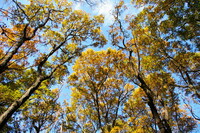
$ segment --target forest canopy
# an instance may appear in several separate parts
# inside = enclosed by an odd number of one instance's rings
[[[5,0],[5,6],[0,6],[0,127],[0,132],[39,132],[43,131],[48,132],[73,132],[94,133],[98,132],[107,133],[152,133],[193,132],[199,128],[200,114],[198,109],[200,105],[200,20],[199,16],[200,4],[199,0],[121,0],[115,5],[111,15],[113,21],[109,26],[105,27],[104,14],[94,15],[86,10],[78,10],[74,9],[74,3],[66,0],[32,0],[25,2],[21,0]],[[63,90],[70,88],[70,99],[62,96]],[[85,0],[86,4],[89,4],[90,8],[95,8],[96,4],[91,1]],[[131,8],[138,12],[136,15]],[[109,1],[98,1],[104,3]],[[62,86],[56,89],[55,86]],[[60,101],[61,96],[64,101]]]

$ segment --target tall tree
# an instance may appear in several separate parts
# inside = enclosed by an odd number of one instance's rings
[[[120,69],[115,66],[121,65],[125,59],[125,55],[120,51],[110,49],[103,51],[95,52],[94,50],[88,49],[87,51],[83,52],[81,57],[77,59],[75,64],[73,67],[74,72],[69,77],[69,82],[72,87],[73,85],[72,92],[72,99],[70,103],[67,108],[67,117],[68,129],[85,132],[96,132],[99,130],[103,132],[109,132],[114,129],[117,124],[119,119],[123,117],[121,112],[124,104],[134,87],[133,85],[129,84],[127,80]]]
[[[57,100],[59,97],[59,91],[58,89],[54,89],[51,91],[48,89],[41,86],[39,90],[36,91],[36,95],[35,93],[28,102],[21,108],[22,112],[21,123],[27,123],[24,128],[26,132],[27,131],[30,131],[30,133],[33,128],[34,130],[34,131],[38,133],[44,130],[50,131],[53,127],[53,124],[59,119],[59,115],[60,115],[59,111],[62,110],[61,107],[57,101]]]
[[[198,52],[199,50],[199,25],[200,27],[199,20],[199,16],[198,14],[199,10],[198,6],[200,5],[199,1],[195,0],[183,1],[178,1],[174,0],[170,1],[164,0],[159,1],[151,0],[146,0],[148,1],[143,1],[146,7],[143,10],[131,23],[131,29],[135,29],[144,28],[148,29],[148,32],[144,33],[147,38],[152,38],[153,44],[160,43],[160,49],[156,51],[156,52],[165,58],[165,62],[168,70],[172,70],[172,73],[176,73],[180,78],[180,82],[182,79],[180,86],[185,89],[187,93],[192,93],[195,97],[199,97],[199,91],[198,93],[199,83],[199,61],[200,57]],[[132,0],[138,6],[142,5],[142,1]]]
[[[49,90],[47,87],[45,82],[43,82],[43,83],[39,89],[35,91],[35,94],[18,110],[20,110],[17,115],[13,116],[16,118],[10,123],[8,124],[12,126],[12,128],[11,133],[12,131],[25,132],[33,132],[33,131],[38,133],[42,131],[50,131],[53,127],[59,118],[60,116],[60,111],[62,110],[60,105],[57,101],[57,100],[59,97],[59,90],[57,89]]]
[[[168,5],[169,1],[139,1],[135,1],[136,7],[144,6],[144,8],[141,12],[134,16],[129,14],[124,19],[122,14],[127,8],[122,0],[116,7],[114,12],[115,22],[111,25],[110,34],[112,38],[112,44],[122,50],[126,51],[129,55],[130,62],[127,64],[128,68],[125,72],[132,82],[139,86],[144,92],[146,96],[146,102],[150,109],[152,114],[153,119],[155,120],[160,132],[172,132],[172,127],[170,124],[170,120],[163,116],[160,111],[166,108],[162,102],[166,103],[164,96],[168,93],[159,92],[155,91],[156,88],[160,88],[158,83],[156,82],[160,77],[164,82],[167,77],[166,74],[163,78],[163,73],[174,75],[176,73],[180,74],[180,78],[173,77],[176,81],[166,86],[167,90],[171,90],[175,87],[176,90],[182,87],[186,93],[188,89],[193,95],[198,97],[199,76],[197,76],[199,72],[199,56],[197,52],[196,53],[197,48],[195,47],[191,49],[191,46],[197,42],[190,41],[198,38],[196,34],[191,33],[191,38],[188,37],[182,38],[183,34],[181,34],[177,28],[182,25],[179,21],[175,19],[171,19],[171,14],[173,17],[173,13],[176,13],[176,15],[180,15],[179,12],[175,12],[179,8],[184,8],[180,11],[187,10],[192,10],[187,8],[180,5],[187,5],[187,2],[181,2],[178,4],[169,4],[172,7],[169,9],[174,11],[169,14],[166,8]],[[157,74],[155,81],[153,81],[157,83],[155,86],[151,83],[149,85],[147,78],[149,74]],[[195,25],[194,26],[198,27],[198,23],[191,23]],[[131,59],[136,56],[136,61]],[[165,90],[163,83],[162,91]],[[159,93],[164,95],[158,96]],[[178,81],[179,78],[181,82]],[[188,25],[190,24],[188,21]],[[194,64],[193,66],[190,64]],[[185,29],[189,30],[188,28]]]
[[[85,12],[78,10],[72,11],[71,5],[72,4],[66,1],[48,0],[33,0],[25,4],[12,0],[12,6],[6,9],[2,8],[0,10],[2,21],[0,25],[1,31],[1,42],[0,49],[1,47],[0,58],[1,59],[0,66],[0,71],[1,77],[5,76],[5,79],[2,79],[1,84],[8,81],[7,80],[9,73],[15,73],[17,78],[20,78],[20,72],[23,76],[23,71],[32,68],[35,76],[34,76],[33,80],[29,81],[29,86],[26,86],[26,92],[23,93],[18,100],[16,98],[5,112],[0,115],[0,127],[2,127],[11,116],[38,88],[43,81],[55,79],[57,81],[61,80],[64,75],[65,77],[67,68],[66,63],[71,63],[75,57],[77,57],[84,48],[88,46],[103,46],[106,42],[105,37],[101,34],[99,26],[103,21],[103,16],[95,16],[92,18]],[[82,43],[86,40],[92,43]]]

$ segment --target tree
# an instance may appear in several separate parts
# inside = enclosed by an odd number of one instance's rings
[[[46,81],[42,83],[42,84],[35,92],[31,97],[31,98],[24,103],[14,114],[11,118],[10,121],[7,122],[8,126],[1,129],[1,131],[6,132],[35,132],[48,131],[46,132],[53,131],[59,131],[61,126],[60,124],[62,112],[63,109],[58,101],[60,90],[58,90],[58,88],[50,90],[49,88],[48,81]]]
[[[143,92],[141,88],[136,88],[132,93],[130,97],[126,103],[125,104],[124,110],[123,110],[126,115],[126,120],[127,118],[126,125],[126,130],[129,132],[137,133],[138,132],[144,133],[147,132],[156,132],[156,128],[153,127],[155,126],[154,124],[155,122],[148,107],[147,105],[146,107],[146,101],[144,100],[146,97],[144,91]]]
[[[161,118],[163,118],[163,122],[164,122],[164,120],[168,121],[172,131],[179,132],[189,132],[194,129],[195,129],[196,125],[196,123],[194,119],[189,116],[188,115],[186,111],[180,108],[180,101],[174,87],[170,87],[170,84],[173,84],[174,80],[169,74],[165,73],[150,73],[145,79],[145,80],[147,84],[151,88],[154,93],[154,103],[156,107]],[[147,132],[157,132],[156,123],[156,121],[151,114],[148,114],[151,112],[151,108],[147,107],[146,105],[148,101],[148,98],[142,88],[137,88],[133,93],[133,94],[129,100],[126,104],[126,108],[125,110],[130,118],[131,120],[133,130],[135,128],[136,132],[140,130],[140,131]],[[142,123],[143,124],[138,124],[138,123]]]
[[[74,72],[69,77],[69,84],[75,88],[72,88],[71,101],[66,107],[67,123],[67,129],[71,131],[93,132],[97,132],[99,130],[103,132],[109,132],[113,130],[118,125],[120,118],[123,118],[123,114],[121,114],[121,110],[123,107],[125,102],[128,98],[130,94],[134,87],[133,85],[129,84],[127,80],[124,76],[121,70],[117,68],[118,65],[122,65],[126,58],[125,54],[120,51],[109,49],[105,51],[101,51],[97,52],[91,49],[89,49],[82,53],[82,55],[76,61],[75,65],[73,67]]]
[[[196,6],[199,5],[199,1],[194,0],[184,1],[174,1],[176,0],[169,1],[165,0],[159,1],[150,0],[145,2],[146,7],[131,23],[132,26],[137,24],[142,26],[142,23],[146,22],[144,28],[148,29],[148,35],[144,33],[149,37],[153,38],[153,42],[157,42],[162,44],[162,49],[156,52],[161,55],[165,58],[165,62],[170,64],[166,65],[171,72],[178,74],[181,78],[182,82],[183,88],[189,88],[185,90],[188,93],[193,93],[195,97],[199,97],[198,89],[199,87],[198,81],[199,77],[195,75],[199,75],[199,68],[198,70],[199,62],[199,56],[198,52],[199,48],[199,38],[198,34],[199,30],[199,16],[198,14],[199,8]],[[136,3],[139,7],[142,3],[141,2],[136,0],[132,2]],[[142,21],[136,21],[140,19]],[[140,27],[135,26],[139,29]],[[163,40],[165,42],[165,46],[164,44]]]
[[[51,81],[59,82],[66,74],[67,68],[66,63],[71,63],[75,57],[77,57],[82,50],[88,46],[103,46],[106,42],[106,38],[102,35],[99,27],[103,20],[103,16],[95,16],[92,18],[86,13],[80,10],[72,11],[70,3],[66,1],[48,0],[32,0],[27,4],[23,4],[14,0],[12,0],[13,4],[10,8],[6,9],[1,8],[0,10],[3,20],[0,25],[1,31],[1,49],[0,56],[1,60],[0,65],[0,75],[6,77],[1,80],[1,84],[7,82],[8,76],[15,73],[17,78],[13,78],[14,82],[18,79],[23,72],[29,69],[33,72],[34,78],[27,83],[29,84],[18,100],[16,98],[5,112],[0,115],[0,127],[6,124],[6,122],[19,107],[29,99],[29,98],[40,85],[44,80],[50,80],[49,84],[53,84]],[[82,43],[87,40],[91,42],[91,43],[84,44]]]
[[[54,89],[51,91],[48,89],[47,88],[45,89],[41,86],[26,104],[21,108],[22,112],[22,115],[20,123],[22,123],[19,125],[23,125],[23,123],[26,123],[24,129],[24,131],[30,131],[33,129],[38,133],[44,130],[51,130],[52,127],[53,129],[53,124],[59,119],[59,115],[60,115],[59,111],[62,110],[60,105],[57,101],[57,100],[59,97],[59,91],[58,89]]]
[[[122,0],[116,7],[114,12],[115,22],[111,25],[110,34],[112,38],[112,44],[122,50],[129,54],[129,64],[127,64],[128,71],[126,71],[127,75],[126,76],[130,78],[130,80],[141,88],[144,92],[146,96],[146,103],[149,107],[151,111],[153,119],[155,120],[160,132],[172,132],[172,127],[170,124],[170,120],[163,116],[160,111],[165,109],[166,100],[164,96],[168,94],[165,92],[158,92],[154,90],[159,87],[162,91],[166,90],[165,86],[169,92],[174,89],[174,92],[183,87],[185,93],[188,89],[194,96],[198,97],[198,91],[199,85],[198,81],[199,76],[197,76],[199,72],[198,67],[200,65],[198,60],[199,56],[197,52],[195,52],[198,48],[189,49],[193,46],[195,46],[196,41],[198,38],[196,33],[189,30],[187,26],[189,25],[194,27],[198,27],[198,18],[194,23],[190,23],[191,21],[184,20],[186,28],[183,29],[182,24],[173,15],[181,16],[179,15],[185,11],[189,12],[196,11],[196,7],[182,7],[187,5],[187,2],[182,2],[174,4],[174,2],[170,1],[139,1],[135,0],[137,1],[132,1],[138,6],[144,6],[144,8],[141,12],[134,16],[129,14],[124,19],[122,13],[127,8]],[[182,77],[180,78],[172,78],[173,80],[178,79],[168,85],[161,85],[162,87],[157,86],[162,82],[157,82],[161,77],[161,81],[165,81],[170,73],[172,75],[176,73]],[[147,77],[152,74],[156,74],[158,76],[153,81],[157,83],[154,87],[153,83],[148,83]],[[181,32],[182,30],[186,30],[190,33],[190,37],[182,35]],[[136,61],[132,60],[132,57],[136,57]],[[190,17],[190,13],[186,13],[186,17],[188,14]],[[197,13],[193,14],[197,17]],[[167,74],[163,77],[163,73]],[[158,96],[159,93],[163,95]],[[188,4],[194,4],[193,2]],[[181,82],[177,81],[180,79]],[[170,99],[173,98],[171,95]],[[194,64],[193,66],[190,64]]]

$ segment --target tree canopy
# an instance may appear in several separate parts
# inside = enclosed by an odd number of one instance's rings
[[[39,132],[44,131],[48,132],[52,131],[57,132],[79,132],[88,133],[92,132],[113,133],[121,132],[124,133],[134,133],[159,132],[163,133],[182,132],[192,132],[199,126],[200,116],[197,109],[200,105],[200,47],[199,43],[200,39],[199,33],[200,25],[199,10],[200,2],[196,0],[132,0],[128,2],[121,0],[115,7],[111,15],[115,19],[109,27],[105,29],[103,15],[94,15],[87,13],[87,11],[73,9],[73,3],[66,0],[31,0],[26,2],[14,0],[10,0],[8,5],[0,8],[0,120],[0,131],[5,132]],[[58,100],[62,89],[71,88],[71,98],[61,102]],[[137,14],[131,13],[129,8],[134,8],[135,11],[142,10]],[[94,1],[85,1],[92,6],[95,6]],[[61,88],[55,88],[55,85],[66,84]],[[105,45],[111,48],[105,49]]]

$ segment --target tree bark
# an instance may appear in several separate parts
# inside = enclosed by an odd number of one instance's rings
[[[4,57],[6,59],[2,59],[4,60],[0,63],[0,74],[3,73],[7,68],[8,70],[8,64],[9,62],[18,51],[18,50],[24,43],[27,39],[23,39],[25,38],[21,39],[21,41],[16,45],[12,51],[8,53],[9,54]]]
[[[162,123],[164,122],[162,121],[155,105],[153,101],[153,99],[150,88],[149,88],[145,82],[141,77],[139,74],[137,77],[141,84],[140,86],[143,90],[147,96],[148,100],[148,104],[152,113],[154,120],[155,118],[156,124],[157,124],[159,129],[161,133],[172,133],[171,128],[167,122]]]
[[[0,116],[0,129],[3,128],[3,127],[11,117],[16,110],[20,108],[21,105],[25,103],[34,92],[37,88],[38,90],[38,88],[42,82],[43,81],[47,79],[47,78],[38,77],[35,82],[21,97],[21,98],[13,102],[9,108]]]

